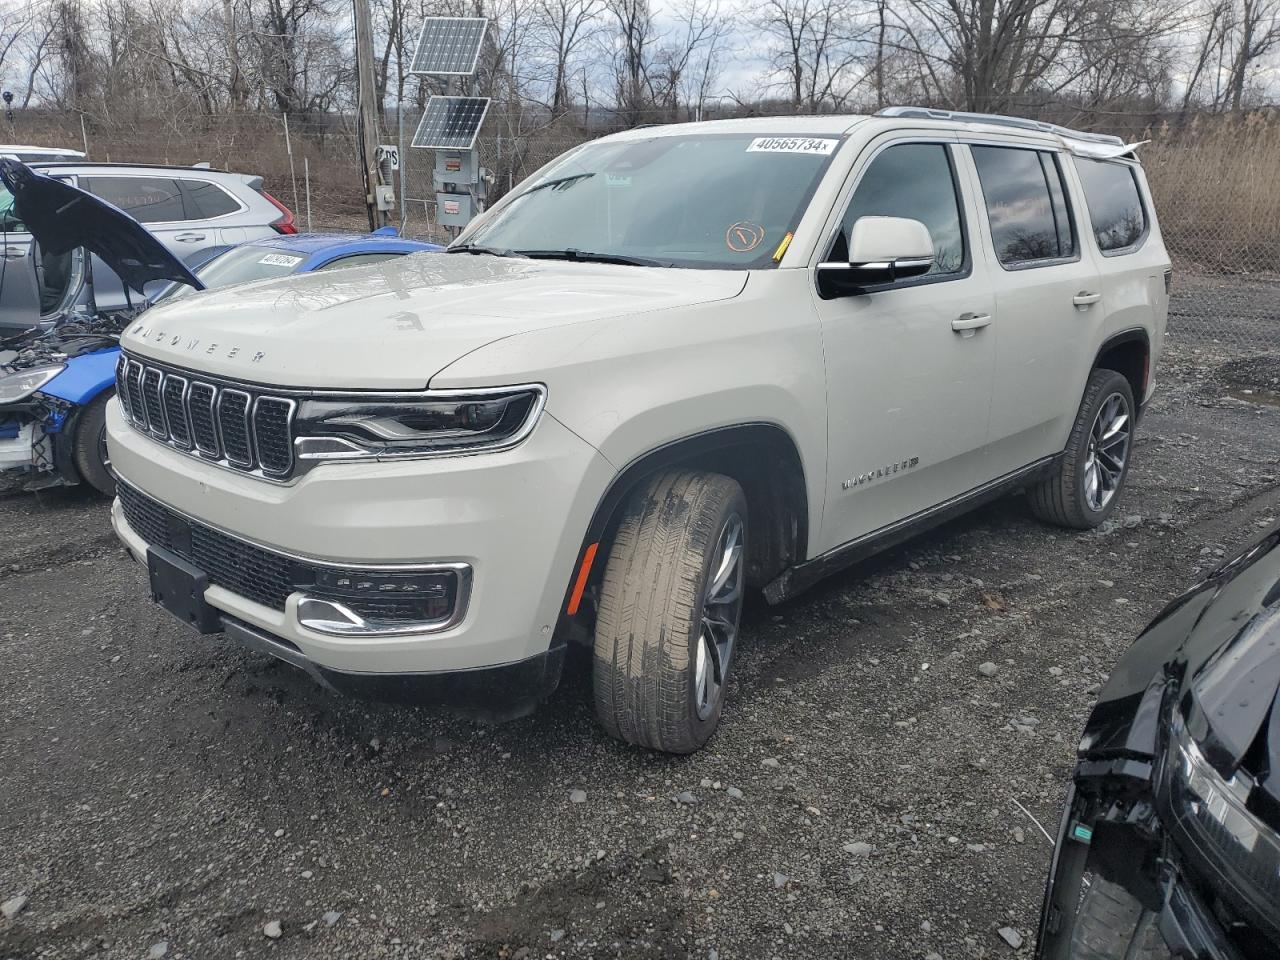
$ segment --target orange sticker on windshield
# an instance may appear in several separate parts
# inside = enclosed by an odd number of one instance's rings
[[[743,253],[752,251],[762,243],[766,234],[764,228],[750,221],[741,221],[730,226],[726,232],[725,242],[728,248],[735,253]]]

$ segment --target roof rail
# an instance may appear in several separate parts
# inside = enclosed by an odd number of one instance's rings
[[[968,123],[981,123],[1012,127],[1057,135],[1065,139],[1114,145],[1124,145],[1124,140],[1116,136],[1080,131],[1045,122],[1000,115],[937,109],[915,106],[894,106],[880,109],[875,116],[927,119]]]

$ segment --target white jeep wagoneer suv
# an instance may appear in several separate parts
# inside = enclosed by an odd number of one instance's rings
[[[120,483],[112,521],[130,552],[148,566],[154,599],[202,632],[220,632],[298,666],[332,689],[372,696],[532,703],[556,687],[569,642],[593,644],[595,700],[601,723],[618,738],[666,751],[691,752],[709,739],[721,715],[747,588],[779,603],[831,572],[995,496],[1023,487],[1036,514],[1064,527],[1091,528],[1113,512],[1132,460],[1133,435],[1163,340],[1171,270],[1139,161],[1121,140],[1005,118],[892,107],[875,116],[744,119],[633,130],[585,144],[556,159],[475,221],[448,250],[350,270],[254,283],[153,308],[125,332],[117,401],[108,414],[110,457]]]

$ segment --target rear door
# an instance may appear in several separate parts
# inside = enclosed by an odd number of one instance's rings
[[[1079,405],[1101,316],[1098,272],[1094,255],[1080,242],[1080,215],[1073,205],[1066,166],[1071,159],[1057,148],[994,140],[967,144],[965,150],[982,211],[981,241],[992,264],[991,283],[995,296],[996,369],[991,411],[989,456],[984,468],[987,480],[1001,477],[1062,450]]]

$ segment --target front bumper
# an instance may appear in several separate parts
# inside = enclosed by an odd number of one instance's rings
[[[115,400],[106,410],[111,464],[121,480],[173,511],[234,538],[311,562],[357,568],[383,565],[464,564],[471,569],[470,594],[464,616],[445,628],[417,634],[387,636],[337,635],[310,630],[299,621],[300,593],[292,593],[278,609],[211,583],[203,598],[222,615],[228,633],[245,639],[243,627],[276,645],[269,651],[327,680],[333,687],[370,691],[406,687],[403,678],[498,667],[544,675],[559,666],[552,636],[590,517],[615,470],[599,453],[545,412],[531,435],[517,447],[493,454],[416,461],[325,464],[289,484],[268,483],[199,461],[161,445],[126,423]],[[128,522],[118,498],[112,509],[113,528],[134,557],[145,563],[148,543]]]

